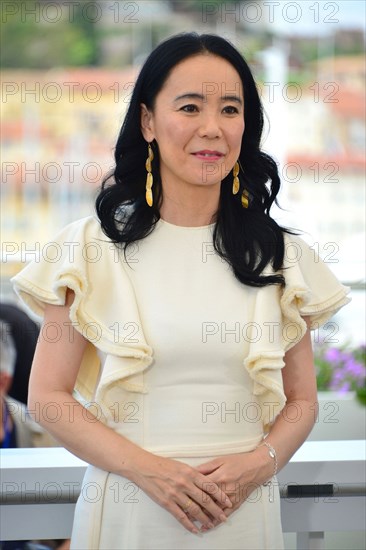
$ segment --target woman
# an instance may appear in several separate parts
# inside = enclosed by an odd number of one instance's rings
[[[32,264],[13,279],[18,292],[34,311],[44,314],[45,323],[35,357],[30,384],[30,410],[43,410],[47,401],[57,403],[62,413],[54,424],[40,413],[39,421],[72,452],[90,463],[76,509],[71,548],[277,549],[283,547],[279,508],[279,494],[275,476],[307,437],[315,421],[316,385],[308,327],[318,326],[348,301],[345,290],[303,241],[280,228],[268,215],[280,187],[276,163],[259,149],[263,123],[260,100],[250,70],[238,51],[223,38],[209,35],[185,34],[170,38],[153,51],[142,68],[116,146],[112,186],[106,180],[96,203],[99,220],[92,217],[72,223],[54,239],[60,253],[57,261]],[[72,397],[74,384],[90,411]]]

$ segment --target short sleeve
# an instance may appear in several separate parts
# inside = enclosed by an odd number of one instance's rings
[[[64,228],[42,247],[38,258],[29,263],[21,272],[11,279],[15,291],[26,306],[38,317],[43,317],[46,304],[57,305],[64,305],[67,287],[71,289],[76,293],[71,316],[75,318],[81,302],[86,298],[88,290],[86,258],[87,258],[85,249],[87,228],[90,223],[91,219],[85,218],[69,225]]]
[[[287,336],[284,343],[286,350],[301,339],[307,329],[303,317],[308,317],[310,321],[310,328],[314,330],[326,323],[335,313],[350,301],[348,294],[350,289],[339,282],[331,270],[313,249],[298,236],[285,235],[285,256],[283,273],[285,280],[285,284],[280,301],[283,317],[283,322]]]
[[[75,297],[69,313],[71,324],[89,341],[80,369],[76,387],[83,398],[89,400],[94,396],[96,387],[100,382],[100,364],[98,350],[122,359],[111,371],[105,373],[111,385],[115,380],[125,379],[126,387],[130,383],[131,388],[137,391],[141,390],[139,384],[134,386],[132,381],[127,379],[145,369],[151,362],[152,349],[146,343],[139,316],[137,303],[124,265],[116,246],[105,236],[97,219],[91,216],[69,224],[42,248],[40,257],[29,264],[11,280],[15,291],[26,306],[39,317],[43,317],[46,304],[64,305],[68,288],[74,291]],[[133,339],[126,336],[124,328],[132,323],[134,328]]]
[[[281,370],[285,365],[285,352],[301,340],[307,331],[307,324],[302,317],[309,317],[311,329],[315,329],[323,324],[343,306],[351,300],[347,296],[349,289],[340,283],[328,267],[301,238],[285,234],[285,255],[282,273],[285,280],[285,286],[268,285],[257,290],[253,318],[253,322],[260,337],[250,340],[248,354],[244,361],[244,365],[253,381],[253,392],[261,404],[264,428],[266,432],[286,403]],[[268,268],[268,273],[272,273]]]

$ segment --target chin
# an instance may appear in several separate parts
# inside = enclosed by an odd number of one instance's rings
[[[201,181],[196,183],[195,185],[201,187],[209,189],[213,189],[220,185],[221,182],[216,180],[214,181]]]

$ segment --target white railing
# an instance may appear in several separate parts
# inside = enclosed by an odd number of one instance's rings
[[[310,441],[305,443],[278,476],[281,495],[282,520],[284,532],[297,533],[297,546],[299,550],[324,548],[324,533],[330,531],[361,531],[365,529],[366,506],[365,491],[366,481],[365,440],[349,441]],[[10,449],[1,451],[1,519],[0,530],[2,540],[56,539],[70,537],[75,502],[79,495],[86,464],[62,448]],[[97,498],[92,486],[83,497],[91,499]]]

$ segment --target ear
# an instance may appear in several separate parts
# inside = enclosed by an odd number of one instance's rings
[[[141,108],[141,131],[144,138],[147,142],[152,142],[155,137],[154,133],[153,116],[151,111],[147,108],[145,104],[142,103],[140,106]]]

